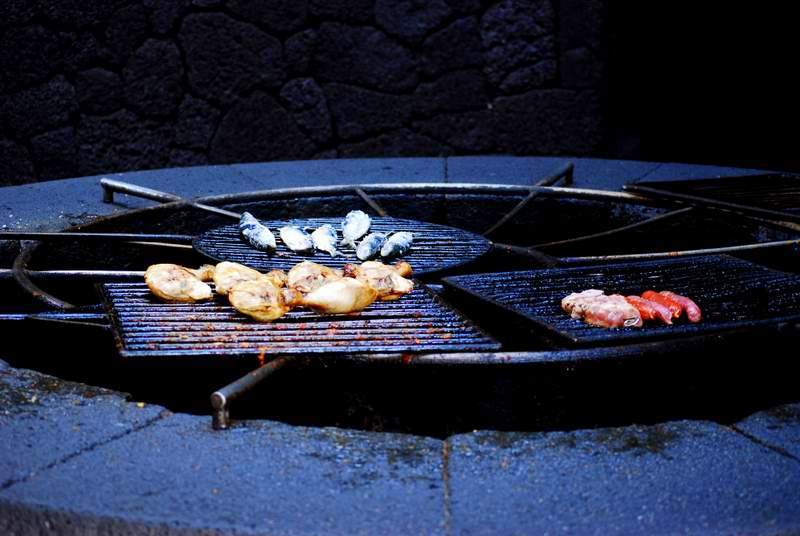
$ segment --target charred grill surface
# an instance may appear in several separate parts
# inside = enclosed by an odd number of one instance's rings
[[[320,315],[312,312],[295,310],[273,323],[260,323],[245,317],[222,300],[190,304],[159,302],[142,283],[112,283],[103,285],[102,290],[113,325],[120,354],[127,358],[189,357],[226,358],[240,356],[254,360],[260,356],[268,360],[274,355],[304,354],[328,354],[376,352],[434,352],[497,350],[500,345],[425,288],[419,288],[399,300],[376,302],[360,313],[348,315]]]
[[[563,342],[575,344],[598,344],[655,338],[665,338],[725,330],[752,328],[800,319],[800,276],[770,270],[733,257],[715,256],[667,261],[653,261],[571,269],[541,270],[449,277],[444,280],[445,286],[519,315],[550,334],[560,337]],[[697,324],[689,324],[683,319],[674,325],[649,324],[642,328],[607,329],[595,327],[569,317],[560,307],[561,299],[573,292],[579,292],[591,288],[602,289],[608,294],[638,295],[647,290],[669,290],[692,298],[703,310],[703,320]]]
[[[672,181],[650,181],[626,186],[627,190],[634,191],[648,189],[654,189],[673,194],[697,196],[712,200],[767,209],[784,211],[800,215],[800,175],[765,175]]]
[[[478,258],[490,250],[490,241],[482,237],[464,230],[421,221],[373,217],[370,232],[389,233],[395,231],[407,231],[413,233],[414,241],[411,250],[403,258],[413,266],[416,275],[440,271],[458,266]],[[218,261],[226,260],[243,264],[264,271],[275,269],[287,269],[304,260],[313,260],[331,267],[340,267],[347,263],[359,263],[353,248],[339,248],[345,257],[332,257],[325,253],[317,252],[313,255],[303,255],[292,252],[279,240],[277,252],[281,255],[271,255],[254,249],[241,239],[237,225],[228,225],[205,232],[194,240],[194,244],[197,250]],[[332,224],[338,231],[343,218],[309,218],[286,220],[261,220],[277,235],[277,229],[285,225],[293,225],[302,228],[316,228],[324,224]]]

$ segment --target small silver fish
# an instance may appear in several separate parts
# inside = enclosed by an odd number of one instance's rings
[[[253,215],[248,212],[244,212],[240,217],[239,228],[240,233],[247,243],[258,250],[271,252],[276,249],[276,241],[275,237],[268,227],[259,222]]]
[[[315,248],[320,251],[328,253],[333,257],[345,256],[336,249],[337,239],[338,239],[336,230],[329,224],[324,224],[311,233],[311,237]]]
[[[343,246],[349,246],[355,248],[355,241],[363,236],[369,231],[371,224],[371,219],[367,214],[360,210],[356,210],[348,213],[342,223],[342,233],[343,237],[340,244]]]
[[[413,240],[413,234],[409,232],[401,231],[392,234],[383,245],[380,252],[382,257],[390,257],[401,256],[408,252],[411,247]]]
[[[288,248],[293,251],[299,253],[308,253],[313,252],[313,242],[310,236],[306,232],[295,226],[284,226],[279,229],[281,239]]]
[[[363,261],[369,260],[377,255],[386,241],[386,235],[379,233],[369,233],[359,244],[356,250],[356,254],[357,258]]]

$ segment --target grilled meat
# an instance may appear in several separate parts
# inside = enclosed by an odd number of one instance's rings
[[[213,281],[216,266],[208,264],[204,264],[197,269],[188,269],[200,280],[206,282]]]
[[[625,299],[638,310],[641,316],[644,321],[657,320],[669,325],[672,325],[672,313],[668,308],[660,304],[643,298],[638,296],[633,295],[631,296],[626,296]]]
[[[571,294],[564,298],[561,303],[562,309],[570,314],[572,318],[581,319],[592,325],[609,328],[628,327],[642,327],[642,319],[639,311],[620,295],[604,295],[602,291],[591,289],[586,291]]]
[[[346,264],[343,270],[346,276],[355,278],[367,284],[376,291],[379,300],[394,300],[412,291],[415,283],[401,275],[401,269],[403,274],[410,275],[411,268],[409,264],[405,262],[398,263],[398,266],[387,265],[377,261],[367,261],[360,265]]]
[[[355,248],[355,241],[362,237],[368,232],[371,225],[371,219],[367,214],[360,210],[356,210],[348,213],[342,223],[342,233],[343,237],[341,243],[342,246],[349,246]]]
[[[294,266],[289,272],[287,280],[287,286],[301,293],[306,294],[310,293],[324,284],[342,277],[342,272],[319,264],[308,261],[304,261]]]
[[[236,310],[257,320],[267,322],[280,318],[300,302],[300,295],[291,289],[282,288],[274,283],[271,278],[264,276],[257,279],[239,282],[229,289],[228,298],[231,304]]]
[[[681,304],[673,299],[652,290],[649,290],[642,293],[641,297],[643,298],[659,304],[669,309],[673,318],[676,319],[681,316],[683,308]]]
[[[319,287],[305,296],[302,300],[302,305],[310,308],[317,312],[332,314],[357,312],[362,310],[374,302],[378,294],[376,290],[360,280],[351,278],[341,278],[330,282]]]
[[[230,289],[235,285],[244,281],[254,280],[265,277],[271,280],[276,286],[281,287],[285,286],[287,277],[283,271],[279,270],[274,270],[264,274],[256,270],[240,264],[226,261],[224,261],[216,265],[213,278],[216,292],[221,295],[227,295]]]
[[[144,279],[151,292],[160,298],[168,301],[183,302],[193,302],[212,298],[212,288],[199,278],[208,275],[208,270],[204,268],[194,270],[174,264],[156,264],[148,267],[145,273]]]
[[[702,317],[701,310],[694,301],[689,298],[677,294],[670,291],[661,291],[659,294],[674,301],[675,302],[681,305],[682,309],[686,314],[688,320],[693,323],[701,322]]]

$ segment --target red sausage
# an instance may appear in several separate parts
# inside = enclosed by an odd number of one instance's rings
[[[667,308],[671,313],[673,318],[679,318],[682,312],[683,308],[681,304],[670,298],[651,290],[647,290],[640,296],[645,299],[659,304]]]
[[[669,291],[661,291],[659,294],[672,300],[680,304],[683,310],[686,312],[687,318],[690,322],[696,323],[701,321],[702,316],[701,311],[697,304],[689,298]]]
[[[631,296],[626,296],[626,301],[637,308],[643,320],[659,320],[666,324],[672,325],[672,313],[668,308],[660,304],[643,298],[638,296],[633,295]]]

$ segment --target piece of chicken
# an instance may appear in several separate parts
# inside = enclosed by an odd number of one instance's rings
[[[212,291],[210,286],[202,281],[198,275],[207,275],[208,271],[203,268],[194,270],[174,264],[156,264],[148,267],[145,273],[144,279],[151,292],[160,298],[168,301],[181,302],[193,302],[212,298]]]
[[[328,282],[305,296],[302,300],[302,305],[312,309],[317,312],[331,314],[357,312],[362,310],[374,302],[378,294],[376,290],[362,281],[354,278],[341,278]]]
[[[412,291],[414,287],[413,281],[405,278],[403,274],[410,275],[411,267],[407,262],[401,261],[394,266],[384,264],[379,261],[368,261],[359,265],[347,264],[344,268],[344,274],[349,277],[354,277],[376,290],[378,299],[384,301],[395,300]]]
[[[288,273],[286,286],[303,294],[307,294],[332,281],[341,279],[343,275],[341,271],[329,268],[329,267],[308,261],[304,261],[294,266]]]
[[[204,282],[208,282],[213,281],[216,266],[208,264],[204,264],[197,269],[189,269],[197,278]]]
[[[256,279],[239,282],[228,290],[228,298],[231,304],[236,310],[257,320],[268,322],[281,317],[300,302],[300,294],[293,290],[280,287],[269,277],[265,275]]]
[[[236,263],[227,261],[223,261],[216,266],[213,277],[216,292],[221,295],[227,295],[230,289],[237,284],[241,282],[259,279],[265,277],[271,280],[276,286],[281,287],[285,286],[286,278],[286,274],[280,270],[274,270],[265,274],[243,265]]]

